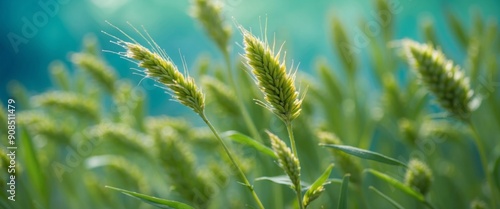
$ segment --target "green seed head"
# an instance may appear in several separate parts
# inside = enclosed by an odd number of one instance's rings
[[[425,195],[429,190],[430,187],[432,183],[432,173],[431,171],[426,164],[416,159],[412,159],[408,165],[408,169],[405,176],[405,184],[420,192],[420,193]]]
[[[44,114],[40,112],[32,111],[24,111],[18,114],[17,120],[18,124],[26,127],[31,133],[35,135],[39,135],[43,136],[52,141],[53,140],[65,144],[69,143],[73,131],[70,127],[68,121],[66,121],[62,124],[57,122],[54,117]]]
[[[320,186],[309,195],[305,195],[303,199],[303,205],[307,208],[311,202],[315,200],[325,191],[324,186]]]
[[[196,86],[193,78],[183,75],[177,68],[171,60],[163,55],[161,55],[156,52],[152,52],[141,45],[134,43],[125,42],[123,43],[127,50],[125,56],[138,61],[138,65],[143,68],[146,76],[154,79],[158,82],[168,87],[171,92],[173,97],[182,104],[190,108],[195,112],[199,114],[203,113],[205,104],[203,92]]]
[[[202,79],[202,84],[206,89],[208,93],[209,97],[208,97],[212,101],[218,104],[218,105],[224,113],[234,116],[238,116],[240,114],[239,109],[237,105],[237,99],[235,94],[233,90],[231,89],[225,84],[219,80],[209,76],[204,76]]]
[[[231,29],[226,25],[224,23],[221,13],[221,7],[218,5],[213,3],[208,0],[195,0],[193,10],[193,15],[201,24],[204,28],[206,32],[210,37],[217,45],[218,48],[223,52],[227,50],[227,46],[231,35]]]
[[[262,105],[269,109],[286,123],[290,122],[299,116],[301,109],[302,99],[299,98],[299,94],[296,89],[294,84],[295,78],[295,73],[287,73],[285,64],[284,62],[280,63],[280,52],[274,55],[274,52],[267,43],[265,43],[246,30],[242,29],[244,40],[245,57],[249,66],[251,67],[251,71],[255,77],[257,84],[263,93],[267,103],[262,103]]]
[[[464,74],[459,68],[459,66],[453,64],[453,62],[447,59],[441,51],[434,49],[431,45],[425,44],[420,44],[410,40],[404,40],[403,43],[407,58],[407,60],[412,68],[417,72],[423,83],[427,88],[437,99],[440,106],[445,109],[454,116],[462,120],[468,119],[473,107],[473,92],[470,87],[468,78]]]
[[[418,139],[419,135],[416,125],[413,121],[409,120],[410,119],[402,118],[404,119],[400,119],[398,124],[399,126],[399,130],[402,136],[409,142],[414,145]]]
[[[486,203],[481,200],[476,199],[474,200],[470,203],[470,209],[486,209],[488,208],[486,204]]]
[[[332,21],[332,32],[333,36],[334,48],[337,52],[341,59],[340,59],[346,72],[348,76],[354,76],[356,72],[357,66],[357,61],[355,55],[356,51],[351,47],[352,45],[344,26],[338,18],[334,18]]]
[[[78,115],[96,120],[99,119],[99,108],[97,102],[85,95],[81,95],[76,93],[71,92],[59,91],[52,91],[33,97],[34,103],[35,103],[43,107],[50,107],[59,110],[64,110],[70,113],[73,113]]]
[[[291,152],[290,148],[277,136],[267,131],[271,142],[272,148],[278,157],[278,161],[280,166],[285,172],[287,174],[294,185],[295,189],[299,186],[300,182],[300,165],[298,160],[295,155]]]
[[[71,58],[72,62],[79,66],[83,70],[90,74],[94,80],[95,80],[109,92],[114,92],[114,86],[116,79],[115,71],[105,64],[102,59],[99,58],[94,55],[86,53],[77,53],[73,54]]]

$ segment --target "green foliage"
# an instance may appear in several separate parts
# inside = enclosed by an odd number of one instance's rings
[[[441,47],[442,35],[436,34],[434,22],[427,18],[421,27],[426,44],[408,40],[392,41],[397,16],[391,13],[390,20],[382,29],[381,37],[370,37],[363,49],[353,45],[357,43],[339,17],[331,22],[331,38],[340,64],[326,62],[331,58],[322,58],[312,70],[316,75],[308,77],[286,67],[283,52],[267,42],[267,33],[260,40],[241,26],[244,60],[231,60],[231,28],[225,23],[221,8],[207,0],[195,0],[193,14],[223,54],[223,60],[205,58],[194,76],[181,72],[149,35],[138,32],[150,49],[133,40],[116,42],[127,50],[119,55],[136,61],[145,77],[153,79],[171,94],[165,95],[192,109],[201,120],[192,120],[192,115],[176,117],[148,116],[146,107],[147,93],[140,86],[120,77],[100,55],[96,40],[88,37],[81,52],[72,53],[71,59],[77,71],[65,66],[62,61],[55,61],[49,67],[54,87],[44,92],[33,93],[16,81],[9,83],[9,90],[16,101],[19,151],[16,168],[17,188],[19,200],[14,203],[6,201],[6,192],[0,193],[0,207],[17,209],[24,208],[187,208],[389,208],[495,208],[500,186],[500,157],[498,151],[500,115],[500,99],[497,90],[499,49],[498,24],[494,21],[485,21],[477,12],[473,17],[474,27],[468,27],[452,12],[447,10],[447,18],[464,60],[452,62],[446,52],[453,50]],[[9,150],[2,147],[0,151],[0,177],[4,183],[8,179]],[[382,19],[394,9],[389,1],[375,0],[376,17]],[[6,106],[0,106],[0,136],[6,138]],[[299,95],[295,79],[308,88],[309,96]],[[482,99],[481,106],[472,107],[473,95]],[[455,117],[440,117],[443,110]],[[372,80],[379,89],[367,84],[365,80]],[[365,68],[375,79],[366,78]],[[416,75],[408,72],[408,65],[416,71]],[[282,185],[291,187],[294,193],[284,189]],[[365,55],[371,60],[362,62]],[[338,72],[331,65],[341,67]],[[476,146],[470,146],[472,137]],[[402,58],[397,56],[403,48]],[[429,91],[435,98],[427,97]]]
[[[107,188],[118,191],[129,196],[139,199],[142,201],[155,206],[159,208],[172,209],[194,209],[194,208],[186,204],[174,201],[166,200],[146,195],[134,192],[121,189],[109,186],[107,186]]]

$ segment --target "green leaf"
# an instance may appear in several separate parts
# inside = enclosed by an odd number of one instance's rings
[[[341,188],[341,192],[339,198],[338,209],[346,209],[347,207],[347,201],[348,189],[350,174],[345,174],[347,175],[344,175]]]
[[[223,133],[220,135],[224,138],[228,138],[238,143],[246,145],[252,147],[258,151],[269,156],[275,158],[273,159],[277,159],[277,157],[271,148],[268,147],[258,142],[250,137],[236,131],[228,131]]]
[[[283,175],[281,176],[269,177],[265,176],[254,179],[257,181],[267,180],[277,184],[286,185],[292,187],[294,186],[290,179],[287,175]],[[301,181],[301,185],[303,188],[303,190],[308,188],[311,186],[308,183]]]
[[[330,164],[321,176],[312,184],[308,190],[305,195],[306,195],[311,192],[317,189],[322,186],[330,183],[331,182],[327,181],[330,174],[334,166],[334,164]]]
[[[385,174],[372,169],[367,169],[363,172],[367,172],[372,174],[382,180],[388,183],[398,189],[402,191],[419,201],[423,203],[425,203],[425,197],[411,188],[397,180]]]
[[[34,192],[39,195],[42,199],[44,205],[48,205],[48,199],[49,201],[48,192],[48,188],[45,182],[46,182],[44,173],[46,172],[41,169],[40,163],[37,157],[37,152],[30,136],[28,132],[23,128],[19,128],[19,143],[18,147],[23,148],[18,150],[20,154],[24,160],[23,162],[27,172],[30,182],[33,186],[35,191]]]
[[[500,190],[500,155],[495,161],[495,162],[492,173],[493,173],[493,177],[494,181],[496,184],[498,190]]]
[[[351,155],[356,156],[361,158],[375,161],[391,165],[398,165],[406,167],[408,166],[404,163],[393,158],[388,157],[379,153],[354,147],[345,145],[325,144],[320,144],[320,146],[322,146],[331,148],[339,150]]]
[[[194,209],[194,208],[186,204],[180,202],[162,199],[142,194],[117,188],[109,186],[105,187],[113,190],[118,191],[124,194],[138,199],[146,203],[150,204],[159,208],[172,209]]]
[[[388,196],[383,193],[372,186],[371,186],[368,188],[372,190],[382,197],[392,204],[395,208],[402,209],[403,209],[405,208],[398,203],[392,199]]]
[[[304,200],[303,202],[308,204],[311,202],[315,199],[319,197],[323,190],[323,186],[330,183],[331,182],[327,181],[330,174],[334,166],[334,164],[330,164],[324,172],[310,187],[306,192],[304,196]],[[307,205],[304,206],[307,207]]]

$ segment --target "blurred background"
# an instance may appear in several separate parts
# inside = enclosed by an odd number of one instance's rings
[[[143,1],[123,0],[42,0],[38,1],[0,1],[0,17],[2,21],[0,45],[2,50],[0,80],[0,97],[3,102],[9,97],[8,88],[10,81],[16,80],[25,85],[30,93],[39,93],[51,88],[49,74],[47,68],[52,61],[60,60],[71,66],[67,54],[81,50],[83,37],[93,33],[100,42],[102,49],[120,52],[121,48],[110,43],[111,38],[100,32],[105,31],[122,38],[126,37],[105,23],[106,20],[122,29],[134,37],[139,37],[126,23],[127,21],[138,27],[143,26],[176,63],[181,63],[180,52],[186,60],[189,69],[193,68],[200,55],[208,56],[223,63],[222,57],[200,26],[189,14],[190,8],[190,1],[148,0]],[[365,0],[351,1],[329,0],[318,0],[313,2],[282,0],[220,0],[224,7],[224,15],[229,20],[257,32],[267,19],[269,36],[275,34],[278,45],[286,40],[287,57],[300,65],[300,72],[310,72],[319,57],[325,57],[335,70],[340,67],[339,61],[331,46],[331,19],[335,16],[342,21],[349,35],[353,36],[363,29],[361,19],[377,20],[373,1]],[[449,57],[460,64],[466,54],[451,37],[450,28],[446,23],[445,12],[450,11],[457,15],[466,27],[472,27],[472,15],[479,14],[485,21],[489,18],[499,20],[500,1],[492,0],[471,1],[467,0],[430,0],[424,1],[396,0],[392,2],[398,9],[398,13],[395,17],[394,36],[398,39],[407,37],[422,41],[422,34],[418,32],[420,20],[428,18],[434,21],[438,39]],[[177,115],[172,109],[180,105],[169,101],[167,96],[162,96],[163,91],[146,82],[140,84],[148,90],[150,100],[148,110],[152,115],[163,114]],[[138,84],[142,77],[132,74],[130,68],[136,66],[110,53],[104,53],[105,58],[121,77],[128,77]],[[233,25],[233,58],[241,54],[241,36],[235,29]],[[365,52],[361,49],[361,71],[368,67]],[[30,23],[34,27],[34,31],[30,31]]]

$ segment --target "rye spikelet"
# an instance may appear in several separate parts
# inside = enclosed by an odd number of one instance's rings
[[[293,190],[300,187],[300,166],[299,162],[297,158],[291,151],[289,147],[277,136],[268,131],[267,132],[271,142],[272,148],[278,158],[278,162],[280,166],[285,172],[288,175],[294,186]]]
[[[99,119],[99,115],[98,106],[97,102],[89,98],[84,95],[80,95],[76,93],[71,92],[57,91],[52,91],[33,97],[34,103],[38,104],[44,107],[51,107],[58,110],[64,110],[68,112],[77,114],[77,115],[89,118],[96,120]]]
[[[241,29],[244,37],[244,43],[245,57],[249,66],[251,67],[251,71],[255,77],[257,84],[263,93],[267,103],[261,102],[259,103],[270,110],[286,123],[289,123],[293,120],[298,117],[301,111],[302,98],[299,98],[299,94],[294,85],[295,77],[295,73],[291,72],[287,74],[285,63],[284,61],[280,63],[279,58],[280,60],[281,48],[275,55],[274,51],[274,47],[272,48],[268,45],[267,41],[263,41],[257,38],[248,31]]]
[[[153,52],[139,44],[127,42],[120,42],[127,50],[125,56],[138,61],[138,65],[143,68],[146,76],[153,79],[169,88],[174,98],[182,104],[190,108],[195,112],[199,114],[202,114],[204,110],[205,102],[204,96],[201,90],[196,85],[193,78],[182,74],[177,67],[162,51],[156,50]]]
[[[126,125],[113,123],[102,123],[97,125],[93,126],[88,129],[89,136],[93,137],[114,147],[116,146],[145,155],[149,154],[150,146],[151,148],[152,139],[138,132]]]
[[[70,89],[70,84],[71,80],[69,76],[68,70],[64,64],[60,61],[54,61],[49,65],[50,75],[51,73],[52,82],[59,86],[62,90],[67,91],[71,90]]]
[[[405,175],[405,184],[420,192],[420,193],[425,195],[429,190],[432,182],[432,173],[428,166],[424,163],[419,160],[413,159],[409,162],[408,167],[408,169]]]
[[[100,59],[94,55],[86,53],[74,53],[71,58],[72,62],[77,65],[83,70],[91,75],[94,80],[95,80],[109,92],[114,92],[114,84],[116,80],[116,76],[114,70],[105,64],[102,59]]]
[[[209,76],[204,76],[202,79],[202,84],[206,89],[208,93],[209,97],[207,98],[214,98],[210,101],[216,102],[223,112],[236,117],[240,113],[239,108],[237,105],[237,98],[232,89],[231,89],[225,84],[219,80]]]
[[[196,168],[196,159],[193,153],[195,153],[188,144],[184,142],[173,132],[168,133],[160,133],[159,138],[155,138],[155,145],[159,150],[157,158],[165,169],[173,186],[175,191],[179,193],[184,198],[194,203],[201,208],[206,208],[208,202],[214,194],[214,188],[211,180],[206,179]]]
[[[479,199],[474,199],[470,204],[470,209],[488,209],[488,208],[485,202]]]
[[[193,15],[201,24],[204,28],[206,32],[210,37],[216,44],[219,49],[223,52],[227,50],[227,46],[231,35],[231,29],[225,24],[221,14],[221,7],[208,0],[195,0],[193,8]]]
[[[470,87],[469,80],[460,69],[458,65],[454,65],[452,61],[446,59],[445,55],[440,51],[427,44],[420,44],[410,40],[404,40],[403,44],[409,65],[417,72],[423,83],[433,95],[437,97],[437,100],[441,107],[445,109],[454,116],[462,120],[466,120],[469,116],[473,108],[473,92]]]
[[[340,55],[341,61],[348,75],[352,77],[356,73],[357,65],[357,61],[355,55],[358,52],[352,47],[351,41],[348,37],[347,33],[344,26],[338,18],[334,18],[332,21],[332,30],[334,45],[334,47],[338,54]]]
[[[48,115],[34,111],[24,111],[19,114],[17,119],[19,125],[25,126],[32,134],[36,135],[40,135],[52,141],[53,140],[63,144],[69,143],[73,131],[68,125],[67,121],[62,124],[57,122],[54,118]]]

